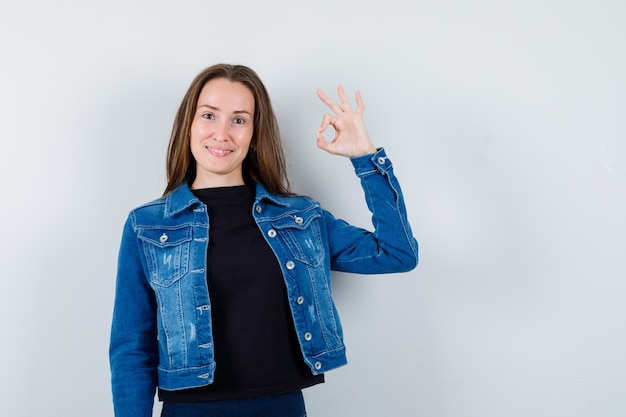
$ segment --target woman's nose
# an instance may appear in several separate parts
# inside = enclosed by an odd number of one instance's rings
[[[223,122],[219,123],[217,123],[214,133],[214,137],[216,140],[223,141],[227,140],[228,136],[228,124]]]

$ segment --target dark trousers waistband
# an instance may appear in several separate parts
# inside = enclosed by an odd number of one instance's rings
[[[269,416],[276,417],[306,417],[306,412],[303,395],[301,391],[291,393],[254,398],[238,399],[220,400],[200,402],[164,402],[162,410],[161,417],[265,417]]]

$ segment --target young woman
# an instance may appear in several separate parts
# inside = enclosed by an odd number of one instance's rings
[[[328,152],[350,158],[363,187],[367,204],[373,215],[374,232],[352,226],[322,209],[317,201],[290,192],[278,126],[267,91],[256,73],[246,66],[218,64],[203,71],[193,80],[176,114],[167,157],[167,185],[163,196],[130,212],[124,228],[120,250],[110,348],[114,408],[116,417],[151,417],[156,388],[166,417],[262,416],[301,417],[306,415],[301,389],[323,382],[324,373],[346,363],[341,324],[331,296],[330,270],[376,274],[409,271],[417,265],[417,245],[408,222],[401,190],[385,151],[374,146],[363,123],[364,106],[360,94],[356,94],[357,109],[353,110],[342,88],[338,87],[339,104],[318,90],[319,97],[330,109],[317,133],[317,146]],[[323,134],[329,125],[337,131],[333,141],[326,141]]]

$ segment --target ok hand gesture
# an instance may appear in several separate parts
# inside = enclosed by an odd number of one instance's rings
[[[349,101],[341,84],[337,89],[341,104],[338,104],[319,89],[317,91],[319,98],[331,109],[334,114],[325,114],[320,127],[317,132],[317,146],[329,153],[349,157],[355,157],[376,152],[376,147],[373,145],[363,121],[364,106],[360,92],[356,91],[356,99],[357,109],[353,112]],[[335,131],[335,138],[331,141],[327,141],[323,134],[329,125],[333,127]]]

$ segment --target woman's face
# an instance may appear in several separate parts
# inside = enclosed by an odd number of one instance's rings
[[[254,96],[248,88],[239,82],[233,82],[223,78],[211,79],[205,84],[199,96],[194,117],[191,125],[190,146],[192,154],[196,162],[196,175],[191,189],[239,185],[243,185],[242,164],[248,152],[253,134],[253,118],[255,107]]]

